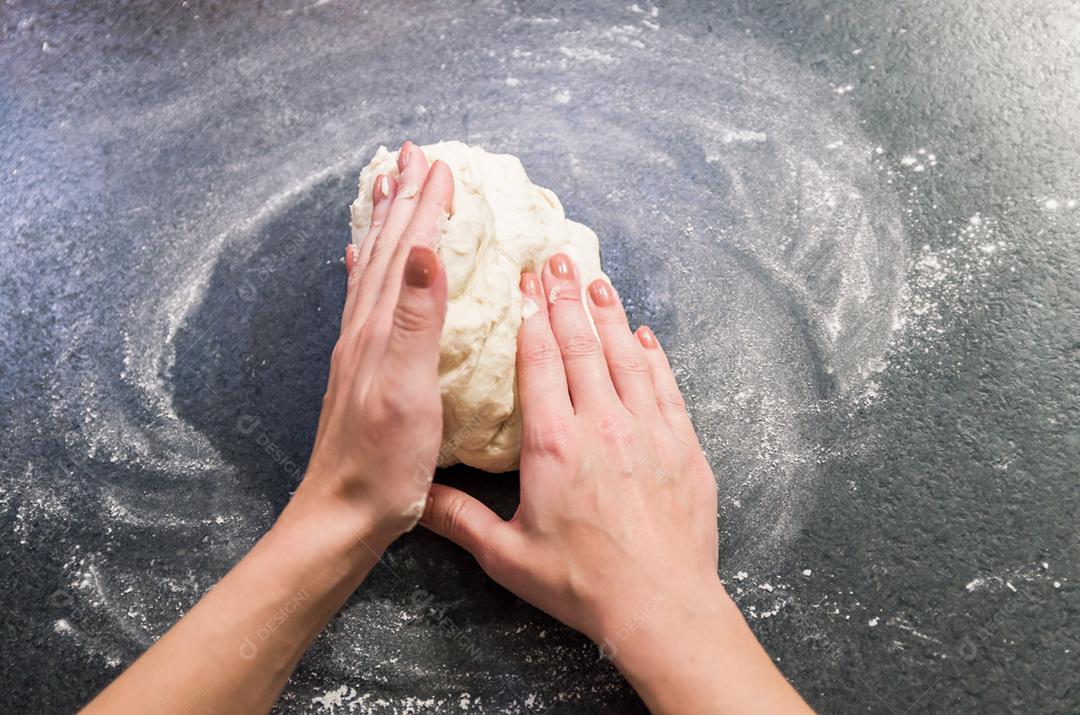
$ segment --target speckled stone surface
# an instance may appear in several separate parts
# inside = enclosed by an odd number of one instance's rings
[[[1076,712],[1080,707],[1080,536],[1080,241],[1080,11],[1072,2],[775,2],[548,4],[498,2],[318,3],[129,3],[110,9],[9,2],[0,9],[0,553],[3,570],[0,711],[67,712],[86,702],[183,614],[267,528],[303,475],[345,286],[341,259],[357,174],[380,143],[456,139],[519,155],[533,180],[556,191],[570,215],[598,232],[605,264],[635,323],[649,322],[668,347],[720,485],[721,574],[759,637],[809,702],[823,712]],[[644,708],[592,644],[492,584],[457,548],[419,530],[400,540],[305,657],[277,707],[282,713],[635,712]],[[517,479],[459,469],[441,476],[512,512]]]

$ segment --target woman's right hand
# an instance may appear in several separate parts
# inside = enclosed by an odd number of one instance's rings
[[[433,484],[421,523],[470,551],[490,576],[515,594],[590,637],[609,656],[654,713],[809,712],[805,704],[773,665],[718,579],[717,489],[664,352],[647,326],[632,333],[615,290],[602,279],[589,284],[589,308],[600,340],[590,327],[573,262],[559,253],[548,260],[540,278],[528,273],[521,277],[522,296],[539,309],[520,326],[517,357],[518,383],[523,422],[519,508],[507,522],[471,496],[445,485]]]
[[[594,281],[588,288],[589,306],[600,340],[596,338],[583,306],[575,267],[568,257],[558,253],[549,260],[540,277],[529,273],[521,276],[522,299],[534,302],[539,309],[520,326],[517,361],[522,420],[521,497],[517,513],[507,523],[469,495],[447,486],[434,485],[422,523],[470,551],[493,580],[599,643],[606,652],[613,653],[638,620],[663,604],[696,603],[724,596],[717,574],[716,484],[703,454],[663,350],[647,326],[633,333],[615,291],[605,280]]]

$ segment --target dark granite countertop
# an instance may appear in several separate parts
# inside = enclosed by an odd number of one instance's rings
[[[721,574],[779,667],[821,712],[1077,712],[1080,708],[1080,428],[1080,11],[1074,3],[789,0],[703,3],[317,2],[60,4],[9,2],[0,11],[0,559],[3,569],[2,712],[65,712],[80,706],[178,619],[268,527],[299,479],[310,447],[344,288],[341,258],[357,173],[380,143],[456,139],[519,155],[532,179],[558,193],[569,215],[599,232],[605,264],[634,321],[652,324],[669,349],[720,484]],[[403,537],[305,657],[277,708],[282,712],[637,712],[642,705],[592,644],[490,583],[465,553],[421,530]],[[516,503],[516,477],[455,470],[439,477],[465,486],[507,512]]]

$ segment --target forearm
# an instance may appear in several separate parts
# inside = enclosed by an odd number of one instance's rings
[[[653,713],[805,713],[811,711],[774,665],[751,631],[734,603],[719,583],[699,594],[673,594],[641,612],[633,629],[614,630],[605,645],[617,666]]]
[[[177,712],[194,713],[268,711],[306,648],[373,567],[389,541],[368,527],[373,520],[334,500],[306,493],[302,487],[275,525],[229,573],[188,614],[87,707],[86,712]]]

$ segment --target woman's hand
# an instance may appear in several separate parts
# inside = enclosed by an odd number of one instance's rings
[[[521,277],[522,296],[540,309],[520,327],[518,346],[518,380],[523,422],[520,507],[507,523],[470,496],[444,485],[434,485],[423,523],[468,549],[495,581],[602,644],[657,599],[695,598],[718,590],[717,563],[716,486],[663,351],[647,326],[632,334],[618,296],[605,280],[589,285],[589,308],[601,340],[596,338],[582,302],[574,265],[566,255],[557,254],[548,261],[541,278],[529,273]]]
[[[663,350],[647,326],[632,334],[615,290],[603,280],[594,281],[587,291],[599,341],[590,326],[573,264],[565,254],[550,258],[540,278],[527,273],[520,278],[523,296],[539,308],[520,328],[517,359],[519,392],[523,421],[520,506],[508,523],[466,493],[443,485],[433,485],[422,523],[469,550],[493,580],[594,640],[622,671],[653,712],[805,712],[805,705],[772,665],[718,579],[717,489]]]
[[[376,540],[385,542],[412,528],[419,518],[432,480],[442,434],[442,417],[438,378],[439,341],[446,308],[447,290],[445,273],[433,249],[440,229],[450,212],[454,184],[447,164],[436,162],[429,168],[424,152],[407,141],[398,155],[399,180],[383,174],[375,179],[371,228],[360,246],[347,250],[348,289],[339,339],[333,353],[329,378],[311,461],[298,497],[313,495],[347,506],[346,513],[360,515],[358,522],[377,532]]]
[[[429,168],[423,152],[406,142],[399,155],[400,183],[384,175],[376,178],[372,227],[361,246],[347,252],[348,289],[340,336],[332,358],[329,382],[308,472],[296,494],[272,528],[202,600],[86,708],[87,713],[173,713],[268,712],[305,649],[365,577],[392,539],[416,523],[428,492],[441,439],[441,403],[437,379],[440,335],[447,301],[446,276],[432,248],[452,201],[453,181],[447,165],[437,162]]]

